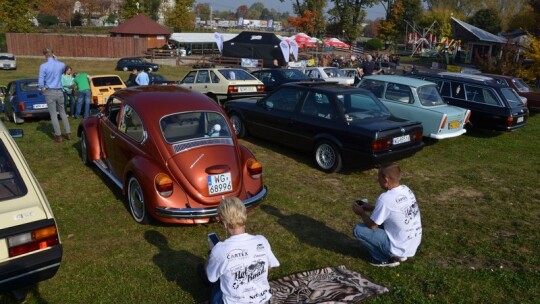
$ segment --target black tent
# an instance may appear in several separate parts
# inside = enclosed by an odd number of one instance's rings
[[[224,42],[222,56],[227,57],[257,59],[262,59],[264,67],[272,67],[274,58],[278,60],[281,67],[286,64],[280,45],[281,40],[273,33],[243,31],[234,38]]]

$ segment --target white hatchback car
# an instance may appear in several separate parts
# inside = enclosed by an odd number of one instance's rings
[[[57,225],[47,199],[41,187],[26,162],[13,137],[22,137],[22,129],[8,130],[2,122],[0,122],[0,292],[13,292],[53,277],[59,268],[62,257],[63,251]]]
[[[14,55],[10,53],[0,53],[0,69],[9,70],[15,70],[16,68],[16,59]]]
[[[245,70],[238,68],[202,68],[189,71],[184,78],[180,81],[179,86],[202,93],[213,99],[220,105],[224,101],[239,98],[244,98],[261,97],[266,95],[264,84],[258,79]]]
[[[352,86],[354,83],[354,77],[350,77],[346,75],[343,71],[336,67],[307,67],[303,72],[310,78],[317,79],[321,79],[325,81],[333,82],[337,82],[341,84]]]

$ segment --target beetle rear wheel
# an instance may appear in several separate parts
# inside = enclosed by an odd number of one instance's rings
[[[128,189],[127,193],[128,197],[128,202],[132,216],[137,223],[144,224],[149,224],[149,218],[146,206],[145,201],[144,195],[140,184],[136,178],[132,176],[128,182]]]

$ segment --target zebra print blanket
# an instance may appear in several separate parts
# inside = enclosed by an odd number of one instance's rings
[[[343,304],[351,304],[358,303],[366,299],[388,292],[388,288],[374,283],[364,277],[360,274],[349,270],[342,266],[324,268],[296,274],[272,281],[270,283],[272,294],[270,304],[306,304],[310,303]]]

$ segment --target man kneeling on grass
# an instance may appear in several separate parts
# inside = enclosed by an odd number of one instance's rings
[[[218,208],[219,219],[230,237],[216,244],[211,250],[207,265],[206,272],[209,281],[213,283],[211,295],[210,304],[255,303],[267,303],[271,297],[268,279],[269,268],[280,266],[278,261],[271,250],[270,244],[264,236],[258,235],[253,235],[246,233],[247,211],[241,200],[235,197],[223,198]]]
[[[392,163],[381,166],[378,171],[378,183],[385,191],[378,198],[374,206],[360,203],[353,203],[352,211],[362,217],[363,223],[358,223],[353,230],[354,235],[369,252],[373,260],[371,264],[375,266],[382,266],[395,267],[408,258],[414,256],[421,241],[422,231],[420,212],[413,192],[406,185],[400,185],[401,173],[399,165]],[[371,218],[366,212],[372,212]]]

